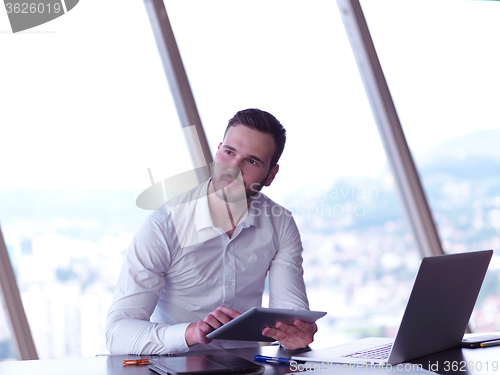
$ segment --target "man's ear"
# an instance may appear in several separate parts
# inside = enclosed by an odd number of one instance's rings
[[[271,169],[269,175],[264,185],[265,186],[270,186],[279,170],[279,165],[277,164],[272,168]]]
[[[220,150],[221,146],[222,146],[222,142],[220,142],[217,148],[217,150],[215,154],[215,157],[217,155]]]

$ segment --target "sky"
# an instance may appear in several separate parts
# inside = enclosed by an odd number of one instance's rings
[[[83,0],[71,11],[54,21],[20,33],[12,34],[6,13],[0,8],[0,187],[86,187],[112,189],[131,188],[139,190],[151,183],[146,168],[152,168],[154,179],[162,179],[192,168],[143,2],[128,0]],[[239,109],[257,107],[273,113],[288,129],[287,147],[282,159],[277,188],[327,181],[347,175],[377,176],[386,164],[386,159],[335,1],[313,1],[305,9],[300,1],[167,1],[166,4],[211,148],[215,152],[228,119]],[[410,146],[415,154],[423,153],[452,137],[483,129],[500,128],[500,119],[495,109],[500,98],[500,54],[498,46],[500,3],[471,1],[400,1],[379,0],[361,2]]]

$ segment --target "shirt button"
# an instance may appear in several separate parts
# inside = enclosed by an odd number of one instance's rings
[[[228,286],[232,286],[233,285],[233,281],[226,281],[226,285]]]

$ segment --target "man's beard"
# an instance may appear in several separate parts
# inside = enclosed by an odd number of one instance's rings
[[[227,203],[234,203],[244,201],[246,201],[259,193],[263,187],[265,182],[268,178],[269,174],[259,183],[254,183],[248,187],[245,185],[240,168],[231,164],[221,163],[212,163],[211,168],[211,174],[213,186],[216,196]]]

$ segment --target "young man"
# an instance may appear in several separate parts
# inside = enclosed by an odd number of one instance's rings
[[[290,212],[260,193],[261,187],[271,185],[279,169],[278,161],[283,151],[286,137],[285,130],[273,115],[257,109],[248,109],[239,112],[230,120],[222,142],[219,146],[211,172],[211,179],[198,187],[168,202],[167,207],[150,215],[136,235],[129,248],[120,276],[106,323],[106,344],[112,354],[165,354],[210,348],[229,348],[257,345],[253,342],[214,340],[207,339],[206,335],[250,308],[261,305],[266,276],[269,275],[270,307],[308,309],[302,269],[302,246],[298,230]],[[296,321],[294,325],[278,324],[273,328],[263,329],[263,335],[276,339],[285,347],[292,350],[305,347],[312,342],[317,329],[315,324]]]

